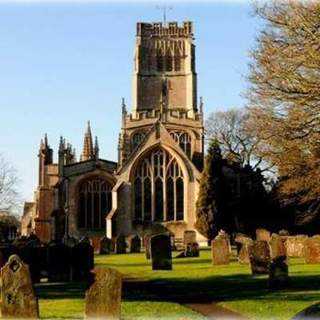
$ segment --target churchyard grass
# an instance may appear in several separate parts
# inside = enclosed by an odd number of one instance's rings
[[[187,307],[188,303],[208,303],[215,302],[219,305],[242,314],[252,319],[289,319],[298,312],[312,304],[320,301],[320,265],[305,265],[302,259],[290,259],[289,272],[291,280],[290,289],[272,292],[267,287],[267,276],[252,276],[248,265],[240,265],[234,258],[229,265],[212,266],[209,249],[201,250],[199,258],[191,258],[173,259],[173,271],[151,271],[151,261],[146,260],[144,254],[107,255],[95,257],[96,267],[108,267],[115,268],[123,274],[125,278],[122,311],[123,319],[140,319],[166,317],[180,319],[203,319],[202,316],[192,311]],[[84,305],[83,296],[84,289],[71,283],[69,287],[52,289],[48,286],[37,289],[40,300],[40,317],[45,318],[79,318],[83,316]]]

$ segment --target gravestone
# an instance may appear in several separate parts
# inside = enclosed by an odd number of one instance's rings
[[[250,262],[252,274],[268,274],[269,272],[270,260],[270,250],[269,245],[267,241],[257,240],[259,241],[253,241],[251,245],[249,247],[249,252]]]
[[[320,241],[319,236],[314,236],[314,237],[306,239],[304,243],[305,262],[308,264],[319,264],[320,262]]]
[[[238,262],[241,264],[248,264],[250,263],[249,252],[249,245],[245,244],[242,244],[240,250],[238,254]]]
[[[94,252],[95,253],[97,254],[100,253],[100,246],[101,242],[100,240],[100,236],[91,236],[90,239],[91,245],[93,246]]]
[[[189,244],[190,243],[194,243],[198,242],[196,240],[196,232],[192,230],[187,230],[185,231],[184,232],[184,244],[185,246]]]
[[[150,234],[146,234],[143,239],[145,250],[146,259],[151,259],[151,236]]]
[[[63,240],[62,240],[65,245],[70,248],[72,248],[78,244],[79,242],[76,238],[68,236],[64,236]]]
[[[190,243],[190,242],[186,245],[184,253],[185,257],[199,257],[200,254],[199,245],[197,242]]]
[[[100,254],[110,254],[112,251],[112,240],[109,238],[105,236],[106,237],[101,238],[100,243]]]
[[[127,245],[125,236],[121,235],[120,235],[116,238],[115,247],[115,253],[119,254],[123,254],[127,252],[126,251]]]
[[[170,236],[166,234],[158,234],[160,235],[155,235],[151,237],[150,244],[151,252],[152,266],[152,270],[172,270],[172,252],[171,245]]]
[[[270,234],[270,232],[268,230],[261,228],[257,229],[256,230],[256,240],[259,241],[259,240],[261,241],[265,241],[269,242],[271,237]]]
[[[131,238],[129,241],[129,249],[130,253],[140,253],[141,251],[141,240],[139,236],[137,235],[136,235],[132,237]]]
[[[31,275],[32,282],[40,282],[41,267],[42,267],[41,263],[42,261],[41,257],[43,252],[41,243],[39,239],[35,236],[31,236],[27,238],[16,239],[14,246],[14,253],[18,255],[24,263],[28,264],[29,271]]]
[[[15,254],[14,249],[14,248],[10,243],[6,242],[1,242],[0,245],[0,269],[3,267],[8,260],[11,255],[14,254]]]
[[[57,241],[51,241],[48,245],[47,251],[48,267],[48,277],[49,281],[55,282],[68,281],[70,276],[70,259],[69,250],[67,246],[61,242]]]
[[[285,237],[290,235],[288,231],[284,229],[281,230],[277,233],[281,236],[284,236]]]
[[[282,256],[286,258],[287,256],[286,250],[285,241],[282,237],[276,234],[272,234],[269,244],[270,244],[270,251],[271,259],[274,259]]]
[[[92,319],[120,319],[121,311],[121,301],[122,283],[122,279],[121,274],[117,271],[113,269],[107,268],[102,269],[96,269],[93,274],[94,280],[92,284],[86,292],[85,297],[85,317]]]
[[[306,240],[308,237],[304,235],[298,235],[294,236],[290,236],[286,237],[285,246],[286,246],[287,256],[290,257],[304,257],[304,244]]]
[[[227,242],[230,255],[232,251],[231,245],[230,238],[229,234],[224,231],[225,230],[220,230],[216,238],[215,239],[219,238],[220,239],[225,239]]]
[[[287,287],[289,282],[288,270],[288,266],[286,262],[286,257],[284,256],[279,256],[272,260],[272,261],[270,265],[269,272],[269,288],[272,289],[278,290],[279,289],[283,289]]]
[[[217,236],[211,243],[212,259],[212,263],[215,265],[222,265],[229,264],[230,254],[229,244],[227,239],[225,237],[221,237]]]
[[[241,243],[237,242],[240,244],[240,249],[238,253],[238,262],[241,264],[248,264],[250,263],[249,250],[249,246],[252,244],[253,240],[249,238],[242,238],[241,241]]]
[[[79,243],[72,248],[72,255],[71,259],[72,271],[72,280],[80,281],[84,281],[88,280],[90,273],[94,266],[94,250],[90,242],[89,238],[83,237],[79,242]]]
[[[37,319],[39,316],[39,312],[38,301],[35,295],[28,266],[22,262],[22,260],[16,255],[12,255],[1,271],[1,300],[0,309],[2,318],[22,318],[26,319],[28,318]]]

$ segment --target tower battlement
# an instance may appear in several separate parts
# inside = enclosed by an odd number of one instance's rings
[[[160,22],[154,23],[145,23],[141,22],[137,23],[137,36],[143,37],[150,36],[158,36],[162,37],[164,36],[187,37],[193,37],[193,26],[192,22],[188,21],[184,22],[183,22],[181,26],[179,26],[178,22],[168,22],[168,23],[164,25],[164,24]]]

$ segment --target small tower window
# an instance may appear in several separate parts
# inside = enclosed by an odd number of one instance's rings
[[[172,63],[173,65],[173,60],[171,56],[169,55],[167,55],[166,58],[166,71],[172,71],[173,68]]]
[[[180,56],[175,56],[174,61],[174,67],[175,71],[180,71],[181,69],[181,60]]]
[[[161,55],[157,55],[156,57],[157,65],[157,70],[159,71],[163,71],[163,57]]]

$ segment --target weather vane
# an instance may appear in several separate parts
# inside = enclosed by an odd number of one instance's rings
[[[168,5],[159,6],[158,4],[157,9],[164,11],[163,12],[163,24],[166,25],[167,19],[167,13],[168,11],[174,9],[170,6],[166,6]]]

